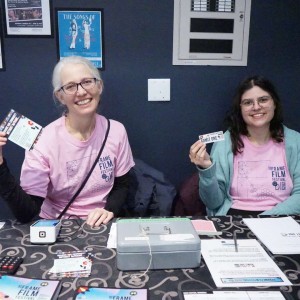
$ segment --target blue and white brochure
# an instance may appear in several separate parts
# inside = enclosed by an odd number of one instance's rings
[[[76,300],[100,300],[98,299],[107,300],[120,299],[141,300],[147,300],[148,290],[144,288],[140,289],[128,288],[104,288],[84,286],[79,286],[76,291],[73,299]]]

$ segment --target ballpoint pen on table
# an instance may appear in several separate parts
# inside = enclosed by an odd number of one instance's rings
[[[236,231],[234,231],[233,236],[235,248],[235,252],[238,252],[238,246],[237,242]]]

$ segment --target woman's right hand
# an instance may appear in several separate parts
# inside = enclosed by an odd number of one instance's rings
[[[0,166],[3,162],[3,157],[2,148],[5,144],[6,146],[7,140],[6,134],[5,132],[1,132],[0,130]]]
[[[211,166],[212,164],[212,162],[209,155],[206,150],[206,144],[198,140],[191,146],[189,155],[191,162],[200,167],[201,168],[205,169]]]

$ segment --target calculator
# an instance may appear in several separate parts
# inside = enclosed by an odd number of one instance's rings
[[[0,256],[0,274],[14,274],[17,270],[22,262],[23,262],[23,258],[19,257],[9,256]]]

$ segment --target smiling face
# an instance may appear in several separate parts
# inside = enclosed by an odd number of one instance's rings
[[[258,86],[254,86],[243,94],[241,98],[241,113],[244,121],[245,121],[248,131],[252,129],[258,129],[260,128],[265,129],[269,129],[270,123],[274,116],[275,109],[276,107],[273,100],[268,92],[265,91]],[[246,107],[242,104],[251,101],[253,102],[253,105],[249,107]],[[270,99],[264,103],[259,99]],[[259,105],[259,100],[261,102]]]
[[[62,90],[60,90],[55,93],[57,98],[62,104],[66,106],[68,110],[68,114],[74,116],[89,116],[95,113],[97,109],[100,100],[100,96],[102,92],[102,81],[97,80],[95,85],[90,89],[83,89],[81,85],[78,85],[77,92],[71,95],[67,94]],[[65,65],[62,69],[60,74],[61,80],[61,85],[64,86],[71,83],[79,83],[88,78],[94,78],[89,68],[82,64],[72,64],[70,63]]]

